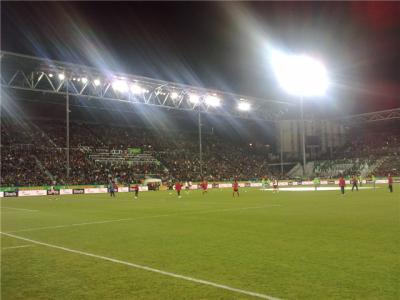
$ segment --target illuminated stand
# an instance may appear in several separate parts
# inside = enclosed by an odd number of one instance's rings
[[[280,120],[288,111],[294,105],[288,102],[249,97],[226,92],[153,79],[145,77],[131,75],[79,65],[35,57],[2,51],[0,53],[1,67],[0,82],[2,89],[2,97],[7,89],[45,94],[51,94],[63,96],[66,100],[66,152],[67,178],[69,174],[69,127],[70,97],[75,97],[105,101],[116,101],[131,104],[137,104],[189,112],[194,112],[198,114],[199,135],[199,150],[200,162],[202,162],[201,119],[201,113],[229,116],[239,118],[274,122]]]
[[[116,101],[128,104],[136,104],[197,113],[199,126],[199,155],[202,162],[201,127],[201,113],[229,116],[239,118],[275,122],[282,120],[293,119],[292,110],[296,111],[297,107],[289,102],[248,97],[240,95],[143,77],[117,73],[74,64],[7,52],[0,52],[1,69],[0,78],[2,105],[8,90],[32,92],[33,93],[59,95],[66,98],[66,155],[67,175],[69,171],[69,97],[76,97],[106,101]],[[322,71],[323,77],[315,76],[324,67],[318,62],[311,68],[308,66],[316,61],[303,56],[290,56],[277,52],[271,54],[274,69],[282,87],[290,93],[301,97],[301,113],[303,98],[324,92],[327,85],[326,71]],[[337,119],[344,123],[378,121],[400,118],[400,108],[396,109],[353,116]],[[303,167],[305,164],[305,154],[304,121],[303,126]],[[281,172],[283,172],[282,150],[281,146]],[[318,84],[319,88],[315,90],[314,79]],[[303,74],[305,65],[307,72]]]

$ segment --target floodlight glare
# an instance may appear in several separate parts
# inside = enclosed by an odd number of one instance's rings
[[[99,86],[101,82],[100,81],[99,79],[95,79],[94,81],[94,85],[97,86]]]
[[[61,80],[64,80],[65,79],[65,75],[63,73],[59,73],[61,74],[58,74],[58,78]]]
[[[113,90],[114,89],[116,91],[123,93],[128,91],[128,86],[126,82],[122,80],[117,80],[112,83]]]
[[[205,103],[210,106],[215,107],[221,106],[220,105],[220,100],[217,96],[213,95],[208,95],[205,99]]]
[[[81,78],[82,83],[85,84],[87,83],[88,79],[86,77],[82,77],[84,78]]]
[[[53,76],[53,74],[51,73],[49,73],[49,77],[52,78]]]
[[[239,110],[245,111],[249,111],[251,108],[251,107],[250,103],[244,101],[240,101],[242,102],[239,102],[238,107]]]
[[[133,84],[130,86],[130,90],[132,94],[140,94],[144,92],[144,89],[137,84]]]
[[[178,93],[176,92],[172,92],[170,96],[172,98],[170,99],[174,99],[173,100],[178,98]]]
[[[277,77],[278,81],[282,88],[290,94],[298,96],[319,96],[324,95],[329,85],[329,81],[327,71],[322,63],[310,57],[303,55],[288,55],[276,51],[272,53],[271,59],[272,61],[272,66]]]
[[[194,104],[195,104],[199,103],[200,99],[200,97],[196,94],[190,94],[189,97],[189,101]]]

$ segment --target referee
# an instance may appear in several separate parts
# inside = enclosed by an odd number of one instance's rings
[[[356,176],[354,175],[352,179],[352,191],[353,191],[355,187],[357,192],[358,190],[358,180]]]

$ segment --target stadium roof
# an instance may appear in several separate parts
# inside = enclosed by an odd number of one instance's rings
[[[8,88],[16,90],[64,95],[109,101],[116,101],[135,104],[141,104],[176,110],[191,111],[232,116],[249,119],[261,119],[267,121],[276,121],[289,116],[290,108],[297,107],[293,103],[282,101],[256,98],[227,92],[154,79],[141,76],[120,73],[109,70],[102,70],[87,66],[2,51],[0,57],[2,69],[0,79],[2,88]]]

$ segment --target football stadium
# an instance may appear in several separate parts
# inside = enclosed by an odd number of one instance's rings
[[[400,299],[400,73],[400,4],[395,2],[71,2],[3,2],[1,6],[1,163],[0,180],[1,236],[1,299],[267,299],[272,300],[315,299]]]

